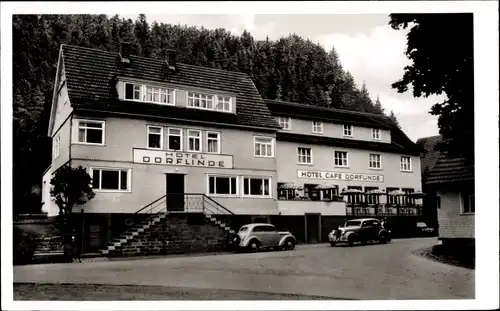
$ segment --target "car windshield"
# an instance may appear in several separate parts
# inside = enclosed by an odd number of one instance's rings
[[[359,221],[348,221],[345,223],[345,227],[355,227],[360,226],[361,222]]]
[[[248,230],[248,227],[244,226],[245,227],[241,227],[239,231],[240,232],[244,232]]]

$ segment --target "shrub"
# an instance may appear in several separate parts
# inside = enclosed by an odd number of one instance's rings
[[[13,236],[13,265],[19,265],[28,264],[32,262],[34,253],[36,248],[38,244],[38,239],[41,237],[35,233],[31,232],[24,231],[20,228],[14,227]]]

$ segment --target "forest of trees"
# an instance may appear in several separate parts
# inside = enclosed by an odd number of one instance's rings
[[[135,21],[114,16],[100,15],[18,15],[13,17],[13,114],[13,143],[14,213],[28,212],[32,209],[39,210],[39,197],[32,194],[32,186],[40,184],[42,173],[50,163],[51,140],[46,136],[59,50],[62,43],[118,52],[121,41],[131,42],[136,55],[157,58],[164,58],[165,49],[175,49],[178,53],[178,61],[189,64],[243,72],[250,75],[263,98],[274,99],[380,114],[385,113],[379,100],[372,100],[365,84],[357,86],[351,73],[343,69],[338,55],[333,47],[327,52],[321,45],[293,34],[276,40],[256,40],[246,31],[237,36],[223,29],[210,30],[201,28],[159,23],[148,24],[145,15],[139,15]],[[388,115],[396,121],[394,113]]]

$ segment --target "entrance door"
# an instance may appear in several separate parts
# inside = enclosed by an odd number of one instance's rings
[[[306,227],[307,239],[307,243],[316,243],[320,242],[320,234],[319,230],[320,228],[319,224],[320,220],[320,215],[318,214],[307,214],[305,215],[306,219]]]
[[[180,212],[184,211],[184,174],[166,174],[166,193],[167,207],[168,211],[173,211]]]

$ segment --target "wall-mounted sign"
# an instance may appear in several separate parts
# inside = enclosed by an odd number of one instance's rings
[[[163,165],[182,166],[204,167],[208,167],[229,169],[233,169],[233,157],[230,155],[210,154],[202,153],[193,153],[170,151],[166,151],[142,149],[137,149],[133,148],[133,159],[134,163]]]
[[[307,171],[297,170],[298,174],[297,177],[302,178],[318,179],[335,180],[359,181],[372,182],[383,182],[383,175],[367,174],[350,173],[342,172],[315,171]]]

